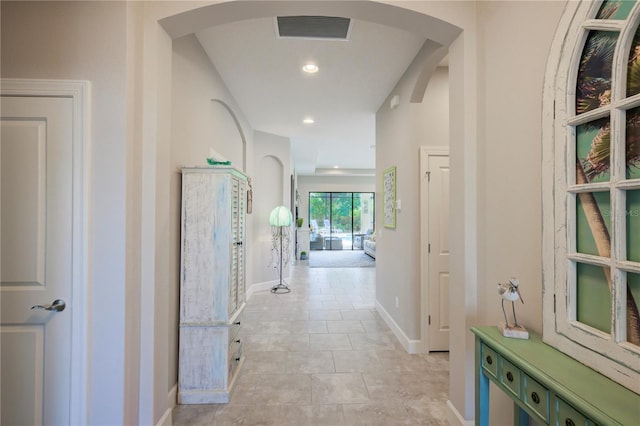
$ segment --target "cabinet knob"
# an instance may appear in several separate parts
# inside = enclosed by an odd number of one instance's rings
[[[512,373],[509,370],[506,375],[507,379],[509,382],[513,382],[514,378]]]
[[[568,426],[575,426],[575,425],[574,421],[570,418],[566,418],[568,419],[565,419],[565,425]]]
[[[538,404],[540,401],[539,395],[535,392],[532,392],[531,397],[534,403]]]
[[[487,354],[486,359],[487,364],[492,365],[493,361],[491,356]]]
[[[238,339],[234,342],[237,343],[239,344],[241,341],[242,340]]]
[[[241,323],[239,320],[233,323],[236,325],[240,325]]]

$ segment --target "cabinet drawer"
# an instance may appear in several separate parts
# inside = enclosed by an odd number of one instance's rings
[[[553,425],[562,426],[595,426],[595,424],[583,415],[568,404],[562,400],[558,398],[556,401],[557,406],[556,415],[556,419],[552,423]]]
[[[550,398],[550,394],[548,390],[526,374],[522,374],[523,378],[523,392],[522,399],[526,406],[530,408],[534,413],[538,415],[545,424],[549,424]]]
[[[499,371],[499,380],[512,394],[518,398],[520,398],[520,386],[521,374],[520,370],[508,361],[501,357],[500,356],[499,362],[500,366]]]
[[[229,343],[230,345],[232,341],[237,340],[239,331],[240,331],[242,321],[240,316],[238,316],[234,321],[234,322],[229,325]]]
[[[486,345],[482,344],[481,348],[482,362],[482,366],[486,372],[490,374],[492,377],[497,378],[498,357],[495,351]]]
[[[236,357],[236,354],[239,352],[243,342],[242,343],[241,338],[238,337],[237,339],[233,340],[229,343],[228,350],[228,359],[230,360]]]
[[[231,384],[234,375],[241,361],[242,357],[242,342],[237,347],[236,352],[231,355],[228,360],[228,380]]]

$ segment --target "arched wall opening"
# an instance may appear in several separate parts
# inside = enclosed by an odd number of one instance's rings
[[[271,210],[277,206],[282,205],[286,197],[283,190],[286,179],[285,166],[279,157],[272,155],[264,155],[258,160],[254,186],[254,203],[253,228],[255,237],[253,246],[258,248],[254,252],[254,261],[260,266],[254,272],[255,279],[259,283],[271,282],[277,278],[272,257],[271,246],[271,228],[268,220]],[[287,275],[289,270],[283,270],[283,275]]]
[[[242,164],[241,170],[246,172],[247,163],[246,158],[247,146],[247,141],[241,124],[236,114],[231,107],[224,100],[218,99],[212,99],[213,104],[222,107],[228,114],[233,121],[233,124],[238,133],[238,140],[234,141],[232,152],[230,152],[229,157],[233,164]],[[220,132],[223,135],[229,132]]]
[[[412,10],[376,2],[227,2],[181,11],[176,9],[193,7],[184,5],[176,6],[170,11],[158,5],[157,19],[147,25],[145,31],[145,49],[152,48],[143,61],[153,75],[145,75],[145,103],[150,103],[155,114],[145,119],[144,127],[151,130],[144,133],[143,170],[159,170],[163,167],[161,153],[171,146],[171,119],[171,98],[164,93],[163,85],[172,79],[166,67],[172,60],[171,47],[174,40],[206,26],[265,16],[306,14],[343,15],[388,25],[418,33],[449,49],[451,80],[460,84],[452,84],[450,108],[453,122],[458,123],[451,130],[452,152],[452,167],[460,172],[452,180],[452,187],[458,188],[450,210],[460,212],[457,218],[451,218],[461,224],[452,236],[452,246],[459,248],[458,256],[451,266],[460,274],[451,281],[463,287],[470,303],[462,303],[460,322],[454,325],[459,331],[458,337],[451,336],[461,345],[452,349],[451,361],[462,364],[451,377],[451,402],[465,418],[473,418],[473,407],[472,342],[465,333],[468,318],[474,316],[472,305],[475,300],[475,219],[461,213],[475,209],[475,140],[469,137],[475,125],[473,102],[465,104],[464,99],[474,98],[475,82],[472,75],[475,64],[473,39],[465,41],[463,28],[473,21],[471,11],[450,12],[436,8],[430,13],[430,2],[418,2]],[[157,420],[175,384],[175,358],[170,358],[167,366],[141,365],[141,395],[146,391],[154,393],[154,406],[149,411],[149,418]],[[163,285],[157,285],[163,275],[163,265],[157,265],[152,256],[143,256],[143,299],[155,301],[156,307],[151,314],[168,310],[160,304],[176,302],[169,295],[176,292],[171,273]],[[158,205],[157,200],[166,198],[157,196],[164,190],[152,173],[143,173],[143,213],[161,211],[168,206]],[[165,336],[156,335],[153,348],[141,350],[141,359],[155,359],[155,354],[161,351],[177,352],[177,344]],[[155,229],[143,230],[143,251],[153,253],[161,242]],[[256,175],[258,165],[252,161],[253,143],[252,137],[246,137],[246,171],[251,175]],[[142,325],[142,333],[154,333],[156,318]],[[162,394],[164,386],[156,387],[150,386],[154,383],[166,383],[166,394]],[[455,24],[448,23],[443,18],[450,18]],[[141,419],[145,415],[141,406]],[[248,124],[240,123],[246,129]]]

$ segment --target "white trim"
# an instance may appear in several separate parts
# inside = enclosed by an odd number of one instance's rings
[[[375,306],[377,311],[385,322],[390,328],[405,350],[410,354],[422,353],[422,342],[419,340],[415,340],[409,339],[407,335],[404,333],[400,327],[388,313],[380,303],[376,300]]]
[[[246,291],[246,300],[250,299],[254,293],[265,290],[270,290],[271,288],[279,283],[279,280],[271,280],[273,281],[269,281],[260,283],[252,284]]]
[[[420,352],[429,352],[430,348],[429,341],[429,329],[428,325],[429,307],[429,263],[428,252],[426,248],[429,241],[429,228],[428,205],[429,194],[428,179],[424,179],[428,170],[429,157],[434,156],[445,156],[449,157],[449,146],[421,146],[419,149],[419,195],[420,200],[419,205],[420,209],[419,213],[420,219],[420,275],[421,307],[420,311],[421,347]]]
[[[159,426],[172,426],[172,417],[173,407],[169,407],[164,413],[162,417],[159,420],[156,425]]]
[[[87,424],[88,404],[87,390],[89,365],[88,344],[90,340],[90,330],[88,325],[90,317],[89,306],[90,286],[90,187],[89,183],[90,161],[90,83],[85,81],[38,79],[0,79],[0,92],[4,95],[71,98],[73,102],[72,149],[73,163],[72,212],[72,298],[70,302],[72,315],[71,324],[71,361],[70,424]]]
[[[172,426],[172,416],[173,410],[176,406],[177,396],[177,382],[170,390],[167,397],[167,409],[161,417],[156,424],[156,426]]]
[[[447,406],[447,410],[448,420],[449,424],[453,426],[457,425],[464,426],[475,426],[475,420],[465,420],[463,416],[459,412],[450,400],[447,400],[446,404]]]

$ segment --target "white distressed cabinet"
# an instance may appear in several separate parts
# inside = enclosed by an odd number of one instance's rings
[[[237,372],[242,361],[242,344],[239,334],[241,322],[240,318],[245,302],[245,251],[244,247],[247,179],[245,175],[230,167],[210,168],[182,168],[182,199],[179,344],[179,364],[178,403],[187,404],[226,403]]]

